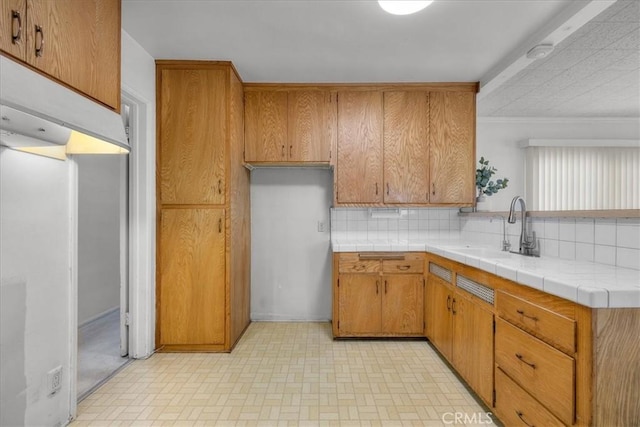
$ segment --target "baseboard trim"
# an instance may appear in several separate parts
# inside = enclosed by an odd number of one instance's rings
[[[103,318],[111,314],[116,311],[119,311],[120,307],[116,305],[116,307],[111,308],[104,311],[84,321],[83,323],[79,324],[78,328],[81,328],[87,325]]]

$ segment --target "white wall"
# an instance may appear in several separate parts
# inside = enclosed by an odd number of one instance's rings
[[[329,170],[307,169],[255,169],[251,174],[251,249],[252,253],[251,272],[251,320],[331,320],[331,284],[330,209],[333,194],[332,175]],[[325,222],[325,232],[318,232],[317,221]]]
[[[476,158],[483,156],[491,162],[498,170],[493,179],[508,177],[510,181],[507,188],[488,198],[491,203],[491,210],[501,211],[508,210],[512,198],[517,195],[524,196],[524,150],[518,147],[517,143],[522,140],[534,138],[545,139],[575,139],[579,138],[594,139],[614,138],[619,139],[640,139],[640,130],[637,119],[564,119],[492,118],[480,117],[477,123],[477,129]]]
[[[0,340],[1,356],[0,425],[7,426],[54,425],[67,422],[69,415],[71,384],[70,361],[71,357],[69,312],[71,308],[70,241],[70,208],[72,191],[70,187],[70,161],[60,161],[15,151],[2,147],[0,151]],[[62,389],[54,395],[47,395],[47,371],[61,365],[63,369]]]
[[[120,210],[121,169],[126,165],[122,155],[83,155],[74,157],[78,167],[78,324],[82,325],[118,307],[120,303]]]
[[[129,158],[132,165],[132,172],[129,179],[132,186],[130,213],[130,241],[133,260],[130,266],[130,284],[131,288],[129,306],[131,315],[129,331],[130,337],[129,356],[136,358],[145,358],[153,353],[155,346],[155,158],[156,149],[155,90],[155,60],[126,32],[122,30],[122,56],[121,73],[123,94],[127,99],[136,103],[138,109],[133,119],[133,145]]]

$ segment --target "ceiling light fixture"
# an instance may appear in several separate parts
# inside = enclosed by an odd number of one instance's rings
[[[425,8],[433,2],[433,0],[420,1],[414,0],[378,0],[380,7],[387,12],[391,14],[398,15],[406,15],[415,13]]]
[[[541,44],[535,46],[526,53],[526,57],[529,59],[540,59],[545,57],[552,52],[554,48],[553,44]]]

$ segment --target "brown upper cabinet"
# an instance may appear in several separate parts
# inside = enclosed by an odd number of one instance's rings
[[[0,26],[2,32],[0,39],[0,51],[40,71],[54,79],[116,111],[120,110],[120,69],[121,5],[120,0],[55,0],[2,0]]]
[[[337,124],[337,152],[335,180],[336,196],[335,205],[445,205],[470,206],[474,203],[475,175],[474,162],[475,154],[475,85],[461,84],[448,87],[428,86],[418,89],[408,89],[401,86],[366,90],[345,90],[338,93]]]
[[[340,204],[358,203],[379,204],[383,202],[383,93],[379,91],[346,91],[338,93],[337,129],[338,139],[335,177],[336,201]]]
[[[281,163],[285,162],[302,163],[328,163],[334,126],[335,96],[328,90],[305,89],[295,90],[269,89],[250,87],[245,92],[245,162]]]
[[[472,203],[475,197],[475,94],[470,92],[435,92],[430,94],[430,134],[429,145],[430,149],[429,164],[430,179],[431,185],[430,203],[437,204],[457,204]]]
[[[384,156],[384,202],[392,204],[425,204],[429,202],[428,188],[429,182],[428,170],[429,162],[429,92],[418,92],[396,91],[384,93]]]
[[[194,68],[161,67],[157,69],[160,96],[158,148],[159,199],[162,204],[208,204],[221,205],[225,203],[226,174],[225,163],[227,124],[227,71],[224,67]]]

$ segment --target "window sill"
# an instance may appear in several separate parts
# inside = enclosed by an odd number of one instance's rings
[[[527,216],[531,217],[548,218],[554,217],[563,218],[640,218],[640,209],[626,209],[624,210],[581,210],[553,211],[527,211]],[[487,212],[459,212],[458,216],[465,217],[495,217],[499,216],[503,217],[507,217],[509,213],[508,211],[491,211]]]

